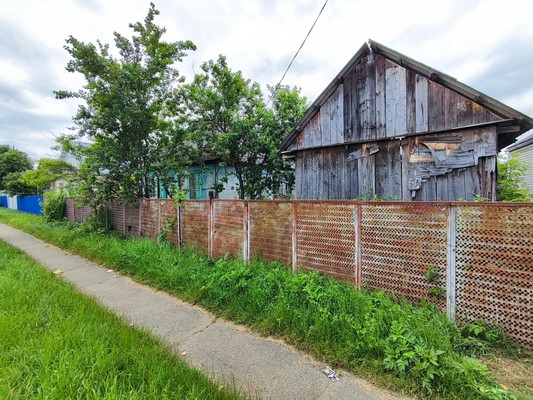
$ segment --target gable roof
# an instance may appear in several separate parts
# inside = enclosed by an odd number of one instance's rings
[[[532,145],[533,145],[533,132],[530,134],[524,136],[526,137],[520,138],[514,143],[505,148],[505,150],[510,152],[519,150],[527,146]]]
[[[335,78],[317,98],[307,110],[303,117],[282,142],[279,147],[281,151],[287,150],[289,146],[302,130],[311,120],[329,98],[344,81],[344,77],[353,72],[361,59],[371,53],[379,54],[403,67],[442,85],[489,110],[504,119],[498,123],[503,124],[513,121],[519,125],[519,131],[510,130],[514,135],[509,141],[508,145],[519,135],[533,128],[533,119],[526,115],[456,80],[452,77],[391,49],[379,43],[369,39],[355,54]]]

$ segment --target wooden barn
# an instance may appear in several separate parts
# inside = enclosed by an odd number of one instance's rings
[[[280,145],[283,156],[295,159],[296,183],[296,199],[367,199],[378,198],[423,201],[444,201],[471,200],[480,196],[491,201],[496,201],[496,161],[499,150],[515,141],[517,136],[533,128],[533,119],[459,82],[455,79],[373,41],[363,45],[338,75],[309,108],[303,118]]]

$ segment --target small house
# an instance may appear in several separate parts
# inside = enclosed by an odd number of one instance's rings
[[[232,168],[221,165],[219,161],[215,159],[204,160],[203,165],[194,165],[188,168],[185,174],[181,178],[175,175],[175,181],[179,183],[180,188],[184,193],[187,199],[196,200],[223,199],[230,200],[238,199],[238,193],[236,189],[238,185],[238,180],[232,172]],[[154,174],[150,174],[148,181],[149,191],[149,197],[156,198],[170,198],[163,185]]]
[[[295,160],[295,195],[297,199],[395,199],[409,201],[439,201],[472,200],[480,196],[495,202],[497,178],[496,169],[498,152],[515,141],[516,137],[533,127],[533,119],[470,87],[445,74],[371,40],[364,44],[309,108],[302,119],[279,146],[283,156]]]

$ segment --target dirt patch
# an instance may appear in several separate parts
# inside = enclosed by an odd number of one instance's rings
[[[526,357],[521,357],[517,360],[499,356],[495,356],[481,360],[488,368],[493,378],[499,383],[509,388],[510,391],[519,395],[521,399],[533,399],[533,356],[530,355]]]

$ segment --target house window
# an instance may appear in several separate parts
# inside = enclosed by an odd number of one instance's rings
[[[197,184],[196,180],[196,176],[197,175],[191,174],[189,178],[189,198],[192,199],[197,199],[196,192],[196,188]]]

